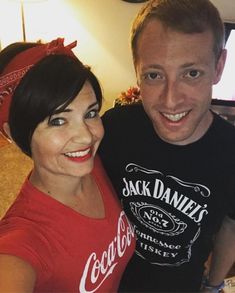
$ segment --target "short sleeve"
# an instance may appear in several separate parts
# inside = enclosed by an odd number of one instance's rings
[[[36,273],[39,282],[45,281],[50,274],[52,264],[50,254],[48,249],[41,239],[36,235],[32,229],[12,229],[9,227],[3,231],[3,226],[0,229],[0,254],[7,254],[15,256],[20,258],[27,262],[32,266]]]

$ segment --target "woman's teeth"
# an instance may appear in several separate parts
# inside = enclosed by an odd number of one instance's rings
[[[66,156],[75,158],[78,157],[82,157],[86,155],[90,152],[90,148],[88,149],[87,149],[83,151],[71,152],[65,153]]]

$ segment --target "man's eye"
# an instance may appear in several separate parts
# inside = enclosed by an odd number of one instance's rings
[[[195,79],[199,77],[201,74],[198,70],[191,70],[185,74],[186,77],[191,79]]]
[[[98,115],[99,111],[96,109],[94,109],[92,110],[87,113],[86,112],[85,118],[88,119],[94,118]]]
[[[157,72],[150,72],[152,73],[148,73],[145,75],[145,79],[153,80],[160,79],[162,78],[160,74]]]
[[[65,121],[64,118],[63,118],[57,117],[59,118],[53,118],[49,120],[49,125],[54,126],[59,126],[64,125]]]

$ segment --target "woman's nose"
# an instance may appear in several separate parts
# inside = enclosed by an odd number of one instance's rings
[[[83,121],[83,123],[73,127],[73,131],[72,140],[75,142],[88,145],[91,144],[93,135],[89,127]]]

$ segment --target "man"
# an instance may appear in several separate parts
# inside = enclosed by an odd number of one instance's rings
[[[134,64],[141,95],[142,104],[114,108],[106,112],[103,117],[106,134],[100,149],[100,155],[128,216],[134,227],[137,237],[136,253],[125,272],[120,288],[120,292],[195,292],[200,290],[204,271],[204,264],[214,246],[214,254],[208,278],[203,288],[204,292],[218,292],[223,286],[223,280],[235,258],[235,127],[210,111],[212,92],[212,86],[220,81],[226,58],[226,52],[224,48],[224,30],[222,21],[217,10],[209,0],[152,0],[140,11],[133,24],[131,36],[131,41]]]

